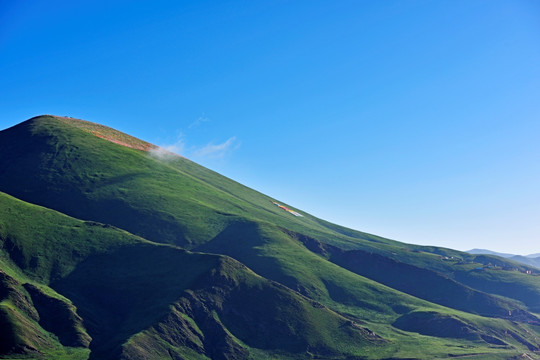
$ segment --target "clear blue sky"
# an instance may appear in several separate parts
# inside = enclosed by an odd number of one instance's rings
[[[293,206],[333,222],[405,242],[438,245],[464,250],[475,247],[521,254],[540,252],[540,2],[534,0],[406,1],[64,1],[1,0],[0,5],[0,130],[39,114],[67,115],[108,125],[151,142],[174,149],[197,162]]]

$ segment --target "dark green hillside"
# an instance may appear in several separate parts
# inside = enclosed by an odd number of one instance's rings
[[[202,246],[223,232],[230,232],[229,224],[240,219],[271,223],[286,229],[347,250],[357,249],[379,254],[418,267],[436,271],[450,278],[459,271],[460,281],[480,290],[486,290],[474,280],[476,274],[470,272],[474,267],[460,265],[453,261],[440,260],[444,256],[459,258],[464,262],[477,263],[476,267],[488,264],[491,260],[445,249],[416,247],[340,227],[309,216],[295,217],[273,205],[271,199],[178,156],[170,156],[166,160],[153,158],[150,153],[117,144],[121,143],[137,148],[151,147],[148,144],[106,127],[73,119],[44,116],[33,119],[0,133],[0,189],[24,200],[46,206],[79,218],[112,224],[153,241],[177,244],[188,249]],[[527,298],[519,296],[518,300],[524,301],[534,308],[540,307],[540,280],[535,287],[525,286],[528,290],[518,294],[529,294]],[[516,274],[500,270],[497,275],[504,282],[515,282]],[[514,290],[503,288],[497,294],[513,297]],[[525,275],[519,278],[518,284],[531,282]],[[515,264],[508,261],[507,268],[515,268]],[[518,267],[518,272],[524,272],[526,267]]]
[[[0,359],[6,356],[38,358],[55,358],[86,359],[89,353],[87,349],[91,339],[82,325],[82,320],[69,300],[56,293],[50,288],[21,281],[1,270],[0,271]]]
[[[185,159],[172,155],[165,159],[152,157],[148,152],[135,150],[149,145],[112,129],[95,124],[67,118],[45,116],[32,119],[1,133],[0,150],[4,155],[0,162],[0,189],[28,201],[50,207],[76,217],[111,224],[153,241],[173,243],[189,249],[200,247],[223,232],[231,234],[229,224],[242,220],[271,223],[283,228],[347,250],[361,250],[382,255],[403,263],[438,272],[451,279],[459,273],[460,282],[483,292],[487,289],[476,281],[475,267],[490,264],[491,259],[445,249],[412,246],[340,227],[309,216],[295,217],[273,205],[271,199]],[[519,274],[504,270],[517,268],[514,262],[507,262],[496,275],[504,283],[516,283],[526,289],[518,292],[506,286],[497,289],[497,294],[517,299],[528,304],[533,309],[540,307],[540,281],[535,281],[536,286],[529,287],[530,278],[521,274],[527,267],[517,267]],[[230,254],[230,248],[218,249],[214,252]],[[418,293],[404,286],[400,290],[414,294]],[[442,257],[451,257],[462,261],[445,261]],[[130,146],[119,146],[118,142]],[[29,178],[28,173],[36,174]]]
[[[250,358],[252,351],[278,353],[303,358],[308,350],[313,354],[330,354],[334,357],[364,353],[368,347],[376,347],[385,341],[362,326],[280,285],[261,278],[235,260],[221,256],[187,252],[174,247],[151,243],[118,229],[97,223],[80,221],[41,207],[28,204],[0,192],[1,266],[12,275],[0,271],[0,317],[3,338],[0,354],[26,354],[30,356],[46,356],[56,348],[79,348],[78,357],[89,346],[91,359],[100,359],[125,357],[152,358],[142,354],[138,346],[153,330],[158,329],[156,344],[146,344],[143,351],[199,355],[214,358]],[[169,320],[180,316],[184,325]]]
[[[272,203],[290,206],[259,193],[177,155],[156,153],[153,145],[104,126],[70,118],[41,116],[0,132],[0,264],[12,296],[1,302],[3,327],[11,340],[4,353],[31,356],[103,359],[351,359],[407,358],[430,359],[470,355],[474,358],[510,358],[525,353],[534,358],[539,345],[540,278],[535,269],[498,258],[472,255],[442,248],[411,245],[337,226],[297,210],[302,216],[295,216]],[[50,313],[58,313],[66,320],[56,323]]]
[[[182,158],[174,156],[166,161],[155,159],[148,153],[112,143],[57,118],[45,116],[33,119],[2,132],[0,144],[0,186],[3,191],[25,200],[52,208],[79,218],[113,224],[153,241],[171,243],[191,248],[209,240],[225,228],[231,217],[238,216],[245,218],[264,219],[289,225],[300,222],[316,223],[306,218],[296,218],[273,205],[270,198],[250,190]]]
[[[438,304],[481,315],[493,317],[512,318],[511,313],[523,320],[522,316],[527,316],[530,321],[538,320],[534,315],[526,313],[525,307],[518,306],[514,303],[468,287],[440,273],[402,262],[374,253],[358,250],[343,250],[333,246],[319,242],[311,238],[303,236],[297,236],[307,248],[316,253],[325,256],[332,262],[346,269],[396,289]]]
[[[357,325],[277,284],[273,284],[257,276],[233,260],[211,255],[191,254],[169,247],[145,245],[137,246],[112,253],[90,258],[69,275],[52,286],[73,300],[86,320],[89,332],[94,337],[95,345],[91,346],[92,358],[100,359],[120,357],[119,348],[133,336],[151,327],[161,326],[161,332],[169,334],[166,339],[176,346],[186,347],[190,338],[192,350],[219,359],[218,354],[225,353],[221,358],[238,356],[244,358],[249,356],[251,348],[303,355],[310,346],[313,353],[330,352],[337,357],[347,354],[361,353],[360,348],[382,340],[362,327]],[[180,324],[161,324],[171,316],[179,316],[187,321],[191,320],[192,329],[190,335]],[[124,352],[134,352],[134,340],[124,346]]]

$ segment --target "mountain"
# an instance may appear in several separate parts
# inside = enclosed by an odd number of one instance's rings
[[[467,251],[465,252],[472,254],[484,254],[497,256],[505,258],[510,258],[517,255],[515,255],[506,253],[502,253],[489,250],[485,249],[479,249],[475,248]]]
[[[411,245],[331,224],[277,199],[273,199],[177,155],[102,125],[66,117],[40,116],[0,132],[0,358],[103,359],[428,359],[466,356],[479,359],[539,358],[540,337],[540,270],[492,255],[475,255],[444,248]]]
[[[540,269],[540,256],[538,257],[532,257],[526,256],[516,255],[509,258],[510,259],[519,263],[535,267],[539,269]]]
[[[493,255],[506,258],[514,261],[518,263],[526,265],[535,267],[540,269],[540,254],[533,254],[524,256],[520,255],[509,254],[503,253],[498,253],[493,251],[482,249],[474,249],[467,251],[467,253],[474,254],[486,254]]]

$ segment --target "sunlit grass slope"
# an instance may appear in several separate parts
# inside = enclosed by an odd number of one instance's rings
[[[290,357],[305,358],[307,349],[314,354],[329,354],[337,358],[366,353],[369,348],[378,346],[383,340],[364,327],[276,283],[269,282],[233,259],[221,256],[187,252],[172,246],[152,243],[108,225],[74,219],[51,210],[29,204],[0,192],[0,233],[1,255],[0,319],[2,326],[1,355],[50,357],[55,352],[87,357],[89,347],[91,359],[124,358],[161,358],[155,353],[175,351],[179,354],[192,353],[216,358],[215,354],[228,353],[251,357],[253,351],[260,353],[282,353]],[[154,344],[143,340],[150,333],[156,340]]]
[[[210,241],[238,219],[266,222],[338,247],[347,250],[359,249],[375,253],[417,266],[429,268],[452,278],[458,271],[461,281],[475,287],[477,274],[471,274],[469,267],[457,267],[456,261],[442,261],[442,257],[453,257],[482,266],[494,261],[486,256],[475,256],[446,249],[412,246],[340,227],[309,216],[295,217],[275,206],[272,199],[178,156],[152,157],[150,153],[119,145],[102,138],[121,139],[123,143],[142,145],[148,144],[104,126],[72,119],[46,116],[33,119],[0,133],[0,152],[0,189],[28,201],[56,209],[76,217],[112,224],[153,241],[176,244],[191,249]],[[519,270],[509,276],[514,284],[516,276],[527,284],[531,280],[523,273],[527,267],[507,261],[502,265]],[[500,286],[497,290],[500,295],[512,297],[516,293],[514,288]],[[540,292],[533,290],[528,294],[540,300]],[[497,276],[504,278],[509,271],[497,272]],[[538,306],[539,300],[529,302],[531,306]],[[527,301],[524,295],[518,300]]]
[[[131,358],[166,357],[172,353],[185,358],[204,359],[320,357],[325,358],[361,357],[370,358],[442,358],[454,355],[509,356],[534,351],[538,346],[535,312],[540,310],[540,277],[525,272],[534,269],[495,257],[477,256],[446,249],[405,244],[331,224],[246,187],[179,156],[158,151],[153,145],[98,124],[53,116],[41,116],[0,132],[0,190],[27,202],[48,207],[81,221],[21,201],[9,221],[0,222],[0,235],[4,234],[5,266],[28,280],[50,286],[74,303],[93,341],[90,345],[91,357]],[[299,218],[272,204],[275,200],[304,215]],[[218,255],[228,255],[249,267],[231,260]],[[418,350],[428,342],[429,349]],[[198,252],[189,253],[175,246]]]

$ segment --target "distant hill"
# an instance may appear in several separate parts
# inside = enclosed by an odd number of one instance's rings
[[[511,257],[510,258],[510,259],[526,265],[533,266],[539,269],[540,269],[540,256],[538,257],[526,257],[518,255],[515,256]]]
[[[466,251],[466,252],[472,254],[482,254],[493,255],[502,257],[506,258],[510,258],[514,256],[513,254],[501,253],[485,249],[475,249],[477,248]]]
[[[438,359],[466,357],[476,359],[540,358],[540,269],[490,254],[472,254],[445,248],[407,244],[335,225],[296,208],[282,199],[274,199],[175,154],[163,152],[154,145],[102,125],[71,118],[45,115],[33,118],[0,132],[0,359],[194,359],[198,360],[269,359]]]
[[[533,254],[524,256],[520,255],[508,254],[504,253],[500,253],[484,249],[473,249],[466,252],[473,254],[485,254],[498,256],[502,257],[527,265],[535,267],[540,269],[540,254]]]

